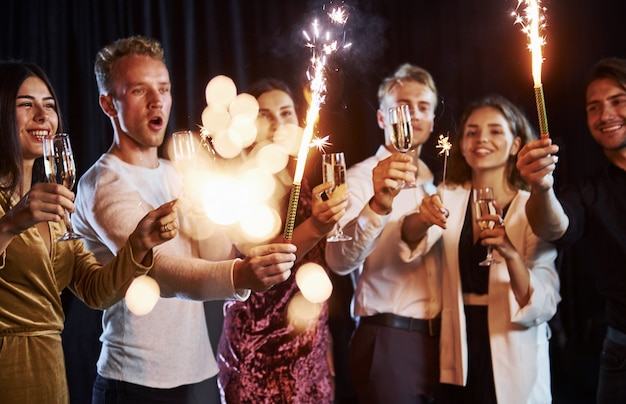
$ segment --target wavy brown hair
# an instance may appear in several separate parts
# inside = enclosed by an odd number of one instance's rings
[[[537,138],[536,133],[534,129],[520,108],[519,108],[510,101],[500,95],[492,94],[474,101],[468,105],[462,114],[459,127],[459,133],[457,133],[453,142],[453,146],[451,150],[448,173],[446,180],[450,183],[459,184],[463,184],[472,180],[472,170],[461,153],[460,146],[467,121],[472,113],[476,110],[481,108],[488,107],[495,109],[501,113],[505,118],[514,137],[519,137],[521,140],[520,149],[529,141]],[[516,167],[517,154],[509,157],[506,168],[506,178],[508,183],[515,189],[528,189],[528,185],[519,172]]]

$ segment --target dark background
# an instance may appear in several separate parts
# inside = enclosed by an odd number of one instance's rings
[[[314,14],[318,16],[324,2],[271,0],[3,0],[0,5],[0,59],[16,58],[36,62],[49,74],[60,99],[67,131],[71,134],[80,175],[110,146],[112,132],[107,117],[100,111],[93,69],[94,56],[101,47],[118,38],[139,33],[162,40],[172,81],[174,102],[168,133],[180,128],[196,128],[204,105],[204,89],[210,78],[222,73],[232,78],[241,92],[257,78],[271,76],[282,78],[297,88],[302,87],[309,54],[303,46],[302,30],[308,30]],[[351,15],[346,25],[346,39],[354,44],[349,50],[336,55],[328,76],[329,92],[318,125],[318,135],[330,137],[333,151],[345,151],[349,166],[374,153],[383,138],[375,120],[377,85],[403,61],[421,65],[432,73],[438,85],[440,98],[435,133],[454,133],[456,119],[467,102],[486,93],[497,92],[521,105],[533,122],[537,122],[527,41],[510,14],[518,0],[355,0],[347,3]],[[561,147],[557,185],[585,178],[606,161],[589,135],[585,124],[583,78],[593,63],[607,56],[626,57],[626,42],[623,28],[626,4],[623,0],[546,1],[548,23],[544,53],[543,80],[550,134]],[[561,269],[563,302],[554,324],[553,353],[555,402],[592,402],[596,374],[598,346],[604,331],[602,306],[593,289],[593,268],[603,263],[582,245],[561,254],[564,261]],[[79,353],[78,344],[98,344],[88,332],[88,321],[74,303],[68,306],[68,328],[85,332],[85,336],[66,336],[66,350]],[[423,148],[423,156],[434,171],[440,171],[442,162],[432,141]],[[319,156],[312,152],[306,172],[317,179]],[[215,303],[212,324],[216,325],[219,308]]]

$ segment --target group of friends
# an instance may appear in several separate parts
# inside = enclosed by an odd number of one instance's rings
[[[224,403],[333,403],[335,391],[332,338],[328,326],[328,303],[321,303],[319,315],[302,329],[287,320],[290,303],[299,293],[294,274],[302,263],[315,262],[332,272],[354,278],[353,313],[358,324],[349,345],[350,377],[359,403],[550,403],[549,323],[560,301],[557,251],[585,236],[605,263],[593,269],[599,292],[606,298],[607,333],[602,352],[597,397],[599,403],[626,402],[626,273],[622,272],[626,258],[626,59],[602,59],[592,69],[585,87],[588,129],[608,159],[607,167],[587,181],[554,190],[558,148],[545,133],[538,136],[520,108],[500,95],[485,95],[466,106],[451,148],[446,181],[436,185],[427,164],[393,148],[387,110],[401,104],[409,105],[416,152],[432,136],[439,95],[432,74],[420,67],[405,63],[379,85],[377,119],[385,140],[375,155],[347,169],[347,193],[323,197],[333,183],[314,186],[303,180],[293,238],[287,243],[281,237],[241,250],[223,228],[202,215],[188,215],[177,199],[185,185],[184,175],[157,152],[164,141],[172,102],[169,75],[162,46],[154,39],[138,36],[116,40],[99,51],[94,65],[100,105],[113,127],[113,144],[81,178],[75,194],[62,186],[44,181],[41,138],[62,131],[62,119],[54,89],[43,70],[29,62],[11,61],[0,62],[0,332],[0,398],[3,403],[69,403],[61,339],[64,317],[60,293],[67,287],[90,307],[103,310],[102,344],[93,391],[93,403],[204,403],[216,376]],[[296,98],[284,82],[266,78],[247,90],[259,101],[259,118],[269,127],[268,141],[281,125],[302,123]],[[135,277],[147,274],[159,284],[161,297],[151,312],[141,317],[129,311],[123,296]],[[223,329],[215,356],[209,339],[203,301],[225,300]],[[484,187],[494,188],[496,211],[481,217],[495,226],[480,229],[471,190]],[[292,159],[276,177],[280,205],[285,211],[295,163]],[[62,219],[66,208],[83,240],[54,242],[64,230]],[[325,242],[326,236],[338,222],[351,241]],[[494,264],[482,266],[487,247],[493,248]],[[413,188],[400,188],[402,181],[416,184]]]

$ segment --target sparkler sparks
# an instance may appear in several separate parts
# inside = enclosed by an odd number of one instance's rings
[[[317,148],[318,151],[325,154],[325,147],[326,147],[332,144],[329,141],[329,137],[328,135],[322,138],[316,137],[315,136],[312,140],[309,146],[309,148]]]
[[[534,83],[534,89],[540,128],[540,132],[542,136],[548,136],[549,132],[541,76],[541,66],[543,62],[542,48],[545,44],[545,38],[539,34],[546,27],[546,20],[544,15],[545,7],[542,7],[540,0],[518,0],[518,9],[524,3],[526,6],[522,15],[516,11],[512,13],[515,18],[515,24],[520,24],[524,33],[528,36],[529,42],[528,47],[532,55],[532,75]]]
[[[449,136],[445,136],[445,138],[443,134],[440,134],[437,143],[436,148],[440,149],[438,155],[444,155],[444,161],[442,181],[442,189],[440,198],[443,204],[443,191],[445,187],[445,184],[447,172],[447,166],[448,158],[452,145],[449,141]]]
[[[309,69],[307,71],[307,77],[310,81],[311,103],[306,115],[304,131],[299,149],[284,231],[285,240],[291,240],[294,226],[302,179],[304,173],[308,151],[313,137],[314,127],[319,116],[320,107],[325,102],[326,88],[325,70],[328,58],[339,49],[349,47],[348,43],[340,46],[339,41],[333,34],[337,27],[343,31],[343,26],[348,18],[348,14],[343,7],[337,7],[326,14],[332,24],[329,28],[322,27],[317,18],[311,23],[312,36],[305,30],[303,34],[306,40],[305,47],[312,50]],[[342,41],[345,42],[345,36],[342,31]]]
[[[446,159],[449,155],[450,151],[452,147],[451,143],[449,141],[449,136],[445,136],[445,138],[443,134],[440,134],[438,140],[436,148],[441,149],[438,154],[441,155],[445,153],[445,154]]]

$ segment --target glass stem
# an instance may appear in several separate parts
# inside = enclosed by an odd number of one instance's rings
[[[74,233],[73,228],[70,217],[70,214],[68,210],[65,210],[64,219],[64,220],[66,227],[67,232],[72,233]]]

